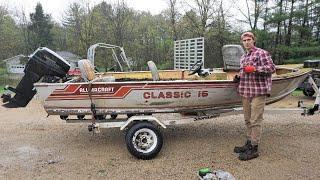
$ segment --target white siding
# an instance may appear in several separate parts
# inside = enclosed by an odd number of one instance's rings
[[[16,73],[20,74],[24,73],[24,70],[25,66],[24,65],[16,64],[11,64],[13,65],[9,65],[8,72],[9,73]]]

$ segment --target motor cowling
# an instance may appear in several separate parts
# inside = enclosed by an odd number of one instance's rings
[[[16,88],[11,87],[7,87],[7,89],[15,93],[14,97],[11,98],[11,94],[4,94],[1,96],[5,104],[2,106],[7,107],[25,107],[30,101],[36,93],[33,84],[39,81],[43,77],[45,76],[62,78],[66,76],[70,68],[70,64],[60,56],[56,53],[48,48],[44,47],[40,47],[30,56],[24,70],[24,75],[19,83]]]

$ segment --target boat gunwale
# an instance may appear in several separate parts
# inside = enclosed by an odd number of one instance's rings
[[[39,87],[58,86],[62,86],[67,84],[71,84],[84,85],[89,84],[89,83],[97,85],[106,84],[170,84],[175,83],[179,84],[184,83],[189,84],[193,84],[214,83],[232,83],[236,84],[236,82],[232,82],[234,81],[230,79],[228,80],[216,80],[218,79],[210,80],[206,79],[186,80],[179,79],[177,80],[164,80],[154,81],[150,80],[144,81],[146,80],[138,81],[120,81],[100,82],[74,82],[54,83],[35,83],[34,85],[35,87]],[[303,68],[306,70],[302,71],[301,70],[303,69],[295,69],[298,71],[277,75],[276,75],[272,77],[272,81],[278,81],[290,79],[305,75],[306,74],[311,73],[312,69],[308,68]],[[294,70],[294,68],[280,68],[283,69],[289,69]]]

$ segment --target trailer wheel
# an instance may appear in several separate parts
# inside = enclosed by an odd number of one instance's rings
[[[77,118],[80,120],[84,120],[85,119],[85,115],[77,115]]]
[[[105,120],[106,119],[106,115],[96,115],[94,116],[96,120]]]
[[[313,89],[309,89],[305,88],[304,90],[303,88],[303,93],[305,96],[312,97],[314,95],[315,91]]]
[[[160,151],[162,147],[163,143],[163,138],[161,133],[159,129],[154,125],[148,122],[139,122],[135,124],[127,131],[125,138],[126,143],[128,151],[134,156],[139,159],[143,159],[146,160],[154,158]]]
[[[60,115],[60,119],[65,120],[69,119],[68,118],[68,115]]]
[[[136,115],[137,114],[130,113],[128,115],[127,113],[127,118],[129,118]]]
[[[116,119],[118,115],[116,114],[111,114],[110,117],[111,115],[111,119]]]

